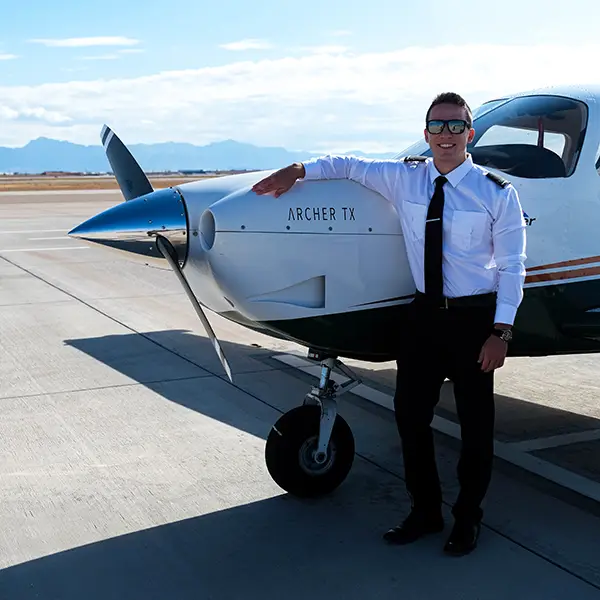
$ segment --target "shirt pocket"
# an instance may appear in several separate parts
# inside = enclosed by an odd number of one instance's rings
[[[487,213],[475,211],[455,210],[453,213],[451,225],[451,241],[454,246],[464,250],[469,250],[481,242],[488,227],[488,222]]]
[[[427,212],[427,206],[421,204],[405,201],[403,205],[405,214],[405,220],[407,228],[406,235],[413,240],[423,240],[425,233],[425,224]]]

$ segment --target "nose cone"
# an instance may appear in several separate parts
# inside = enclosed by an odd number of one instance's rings
[[[175,248],[180,266],[184,265],[187,258],[189,230],[186,207],[182,196],[177,190],[170,188],[152,192],[133,200],[116,205],[84,222],[70,231],[69,236],[123,252],[129,253],[129,258],[146,263],[161,263],[165,260],[155,243],[156,236],[161,235],[168,239]]]

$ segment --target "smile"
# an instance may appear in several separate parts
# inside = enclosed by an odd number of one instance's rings
[[[456,144],[447,143],[445,144],[438,144],[440,148],[447,149],[454,147],[455,145]]]

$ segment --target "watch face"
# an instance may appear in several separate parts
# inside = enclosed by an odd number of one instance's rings
[[[495,334],[503,340],[503,341],[508,342],[512,340],[512,331],[510,330],[505,330],[495,329]]]

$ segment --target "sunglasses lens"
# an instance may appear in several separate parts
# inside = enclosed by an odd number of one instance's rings
[[[440,134],[442,131],[444,126],[444,122],[442,121],[433,120],[428,122],[428,126],[427,126],[429,133],[434,134]]]
[[[455,134],[459,134],[463,133],[466,127],[466,125],[465,121],[459,120],[451,120],[448,124],[449,129],[451,133]]]

